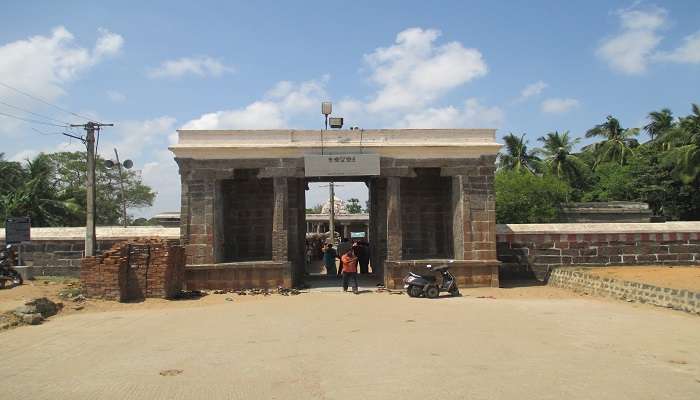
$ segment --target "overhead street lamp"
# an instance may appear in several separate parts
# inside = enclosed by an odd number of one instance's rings
[[[123,227],[126,228],[127,226],[126,203],[126,197],[124,185],[124,180],[122,172],[122,167],[128,170],[133,167],[133,161],[129,159],[120,162],[118,152],[116,148],[114,148],[115,158],[117,159],[113,160],[106,159],[104,162],[105,167],[109,169],[116,167],[118,168],[120,187],[121,187],[122,201],[122,217]]]

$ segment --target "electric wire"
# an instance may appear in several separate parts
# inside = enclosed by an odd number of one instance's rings
[[[29,114],[52,121],[61,123],[62,124],[69,125],[69,123],[47,116],[37,113],[31,111],[26,109],[21,108],[5,102],[4,101],[0,101],[0,105],[1,104],[14,109],[25,112]]]
[[[43,121],[41,121],[33,119],[21,117],[14,115],[1,112],[0,111],[0,115],[8,117],[13,118],[27,122],[44,125],[58,127],[65,128],[68,126],[66,125],[60,125]]]
[[[21,94],[40,102],[44,103],[61,111],[77,117],[88,121],[92,121],[92,119],[81,115],[56,105],[50,102],[39,97],[23,91],[19,89],[13,87],[5,83],[0,82],[0,86],[2,86]]]

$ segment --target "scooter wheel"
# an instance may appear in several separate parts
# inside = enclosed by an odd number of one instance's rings
[[[425,290],[425,294],[427,298],[433,299],[438,297],[439,295],[439,290],[438,288],[434,286],[430,286]]]
[[[413,285],[408,288],[407,293],[410,297],[420,297],[423,291],[422,290],[420,287]]]
[[[23,284],[23,279],[20,273],[16,271],[12,270],[11,273],[13,280],[13,285],[18,286]]]

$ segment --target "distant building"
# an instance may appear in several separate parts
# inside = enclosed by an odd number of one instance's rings
[[[652,213],[647,204],[642,202],[633,202],[613,201],[611,202],[591,202],[571,203],[563,207],[557,222],[580,223],[628,222],[637,223],[650,222]]]

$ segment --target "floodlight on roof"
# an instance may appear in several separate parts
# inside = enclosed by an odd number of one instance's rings
[[[322,102],[322,114],[326,116],[330,115],[332,112],[332,102]]]
[[[331,128],[335,128],[338,129],[342,128],[343,124],[343,118],[341,117],[333,117],[329,118],[329,124]]]

